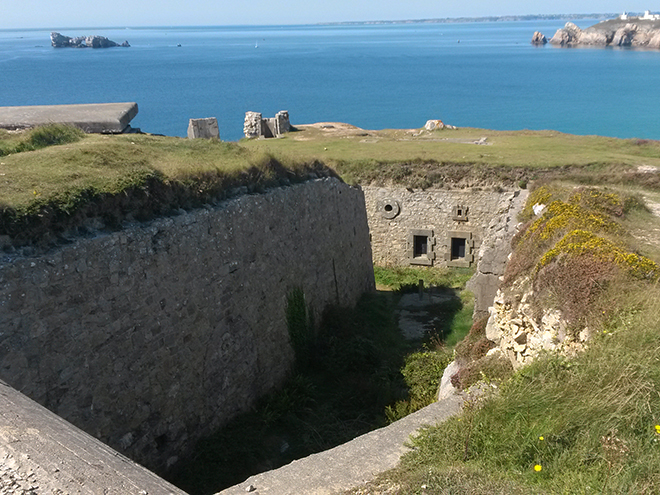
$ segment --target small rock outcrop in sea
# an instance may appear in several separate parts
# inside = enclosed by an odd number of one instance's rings
[[[605,46],[638,47],[660,49],[660,21],[654,20],[636,19],[632,22],[624,22],[621,18],[602,22],[583,30],[571,22],[567,23],[564,28],[559,29],[549,41],[552,44],[562,46],[577,46],[581,45],[592,46]]]
[[[81,48],[106,48],[119,46],[122,47],[131,47],[127,40],[120,44],[119,44],[102,36],[83,36],[71,38],[56,32],[51,32],[51,43],[53,47],[58,48],[68,47]]]
[[[531,44],[536,45],[544,45],[548,42],[546,37],[540,32],[536,31],[533,36],[531,42]]]

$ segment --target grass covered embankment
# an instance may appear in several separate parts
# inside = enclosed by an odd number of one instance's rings
[[[660,174],[646,172],[638,167],[660,167],[660,143],[646,140],[625,140],[592,136],[573,136],[550,131],[507,132],[473,129],[435,131],[413,130],[368,131],[334,123],[331,128],[304,126],[280,139],[243,141],[236,143],[133,134],[112,136],[84,135],[70,128],[55,126],[19,133],[0,132],[0,236],[9,236],[2,243],[15,245],[56,242],[59,235],[82,233],[88,228],[119,228],[125,220],[141,220],[215,202],[244,189],[253,192],[319,175],[338,174],[349,183],[399,184],[408,187],[473,187],[523,184],[533,179],[561,176],[582,182],[630,183],[660,189]]]
[[[18,134],[0,131],[0,236],[8,236],[14,245],[54,242],[61,233],[84,233],[86,228],[119,228],[124,221],[142,220],[216,202],[242,192],[258,192],[270,187],[307,180],[310,176],[335,175],[331,170],[317,162],[294,161],[284,165],[269,155],[246,149],[234,143],[225,143],[215,140],[195,140],[134,134],[113,136],[86,135],[65,126],[49,126]]]
[[[523,494],[532,493],[660,493],[660,291],[657,247],[629,233],[658,230],[660,223],[633,197],[612,190],[576,188],[552,184],[534,190],[524,214],[528,221],[514,242],[515,248],[505,276],[504,287],[510,304],[516,305],[516,296],[532,287],[531,305],[537,309],[560,308],[567,322],[567,339],[578,339],[579,333],[587,327],[591,336],[583,351],[574,356],[548,352],[499,383],[499,392],[480,401],[468,403],[463,414],[426,430],[412,442],[415,448],[395,471],[386,474],[370,487],[352,493],[377,493],[390,488],[395,493],[481,493]],[[533,217],[531,206],[536,203],[547,204],[545,212]]]

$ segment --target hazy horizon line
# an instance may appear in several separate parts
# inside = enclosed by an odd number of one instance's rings
[[[501,20],[516,22],[527,20],[582,19],[609,17],[620,15],[615,13],[600,13],[593,12],[589,13],[547,14],[512,14],[496,16],[467,16],[436,18],[404,19],[392,20],[331,21],[327,22],[303,23],[252,24],[244,24],[240,23],[216,25],[210,24],[200,24],[196,25],[184,24],[179,25],[175,24],[152,25],[148,24],[143,25],[85,26],[32,27],[0,28],[1,31],[50,30],[97,29],[107,30],[114,29],[176,28],[227,27],[266,27],[291,26],[375,25],[382,24],[447,23],[494,22]],[[635,11],[628,14],[635,14]]]

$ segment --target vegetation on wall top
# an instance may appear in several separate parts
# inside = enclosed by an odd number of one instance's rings
[[[70,127],[54,125],[19,133],[0,130],[0,237],[0,246],[56,242],[59,237],[97,228],[119,228],[124,221],[141,220],[215,202],[236,194],[261,191],[270,187],[336,173],[349,183],[397,184],[415,188],[440,187],[517,187],[531,179],[561,175],[585,182],[593,180],[596,171],[599,181],[643,183],[650,187],[660,187],[660,174],[640,172],[636,166],[660,167],[660,144],[654,141],[624,140],[591,136],[574,136],[548,131],[527,131],[509,132],[469,129],[450,131],[398,130],[366,131],[351,127],[351,132],[328,132],[312,126],[304,126],[280,139],[262,140],[243,140],[238,143],[224,143],[217,140],[195,140],[139,134],[109,136],[85,135]]]

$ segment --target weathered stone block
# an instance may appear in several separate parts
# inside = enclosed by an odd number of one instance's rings
[[[219,140],[219,132],[217,120],[216,118],[204,118],[202,119],[190,119],[187,134],[189,139],[201,138],[210,139],[214,138]]]
[[[245,116],[244,125],[244,133],[245,137],[250,138],[259,138],[262,134],[262,114],[255,112],[246,112]]]

